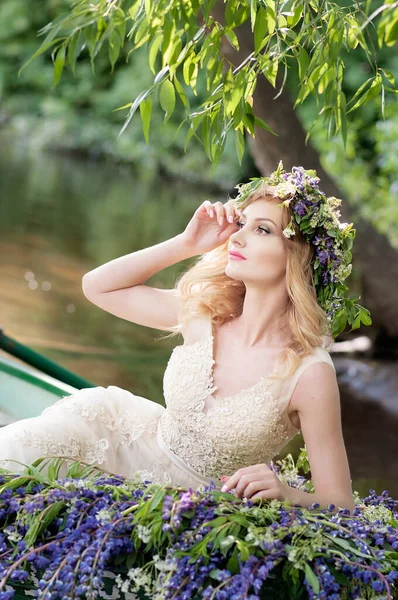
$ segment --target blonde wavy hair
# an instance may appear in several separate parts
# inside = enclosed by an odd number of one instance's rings
[[[290,238],[282,237],[287,254],[286,285],[290,301],[288,305],[286,316],[287,327],[290,333],[291,341],[279,354],[271,377],[276,379],[290,377],[299,365],[301,359],[312,352],[315,347],[322,346],[329,349],[332,340],[326,314],[317,301],[313,280],[313,273],[311,263],[314,250],[295,225],[295,235]],[[245,294],[245,286],[243,282],[231,278],[224,273],[228,260],[228,240],[213,250],[200,256],[191,268],[180,275],[175,287],[182,299],[182,311],[181,322],[176,330],[166,337],[172,337],[178,334],[181,330],[193,317],[206,315],[210,316],[213,325],[220,325],[241,315]],[[281,199],[276,195],[275,187],[264,183],[238,207],[242,210],[255,201],[261,199],[268,199],[281,203]],[[290,207],[282,206],[282,228],[286,227],[291,219]],[[237,204],[233,199],[229,199],[228,203]]]

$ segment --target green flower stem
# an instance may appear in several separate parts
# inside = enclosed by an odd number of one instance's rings
[[[136,504],[121,512],[123,513],[120,513],[124,516],[135,511],[136,510],[141,507],[140,504]]]

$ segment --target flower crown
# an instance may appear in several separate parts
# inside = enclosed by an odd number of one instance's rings
[[[295,226],[299,228],[308,243],[312,244],[315,250],[312,262],[313,270],[313,279],[318,303],[326,313],[331,327],[331,333],[333,338],[343,331],[348,323],[352,330],[359,328],[360,324],[369,325],[373,322],[368,310],[355,302],[360,299],[347,297],[348,288],[343,282],[350,275],[352,268],[352,255],[351,251],[356,232],[352,224],[339,222],[340,211],[336,208],[341,204],[341,200],[334,197],[327,197],[318,187],[319,180],[315,170],[306,170],[302,167],[293,167],[291,174],[284,171],[282,161],[280,161],[277,169],[268,177],[252,178],[249,183],[237,185],[238,195],[234,200],[239,207],[264,183],[276,187],[275,194],[283,201],[279,206],[290,207],[292,215],[290,223],[283,231],[284,236],[289,238],[295,235]]]

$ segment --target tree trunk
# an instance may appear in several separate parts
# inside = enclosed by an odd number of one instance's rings
[[[320,187],[327,196],[344,197],[337,185],[323,169],[318,154],[309,141],[305,144],[306,134],[294,110],[285,86],[284,91],[274,100],[281,87],[281,77],[277,78],[276,90],[263,75],[258,80],[253,99],[254,113],[270,125],[273,130],[278,133],[278,137],[261,128],[256,128],[254,138],[249,135],[249,143],[254,161],[259,171],[265,176],[275,170],[279,161],[283,160],[283,166],[287,170],[300,165],[307,169],[315,169],[321,180]],[[354,222],[356,233],[353,251],[353,263],[360,268],[362,294],[359,302],[370,310],[375,328],[381,328],[391,337],[398,336],[398,254],[386,238],[361,218],[354,218],[349,203],[343,201],[340,208],[343,221]],[[253,34],[247,22],[236,30],[240,48],[238,53],[225,38],[222,48],[222,55],[237,67],[253,50]],[[218,1],[213,11],[214,16],[219,22],[224,23],[224,4]],[[363,328],[366,334],[368,328]]]

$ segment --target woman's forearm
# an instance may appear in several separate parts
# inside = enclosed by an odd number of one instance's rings
[[[299,505],[303,507],[309,507],[314,503],[318,503],[321,509],[328,508],[329,504],[334,504],[336,508],[335,509],[336,513],[339,507],[349,509],[351,513],[355,507],[353,495],[349,498],[331,499],[333,498],[327,499],[319,494],[306,492],[285,484],[284,492],[284,499],[287,500],[293,504]]]
[[[105,293],[142,284],[155,274],[164,269],[183,260],[193,257],[198,253],[188,244],[182,233],[170,239],[153,246],[140,250],[110,261],[94,269],[83,276],[83,289],[85,293]]]

